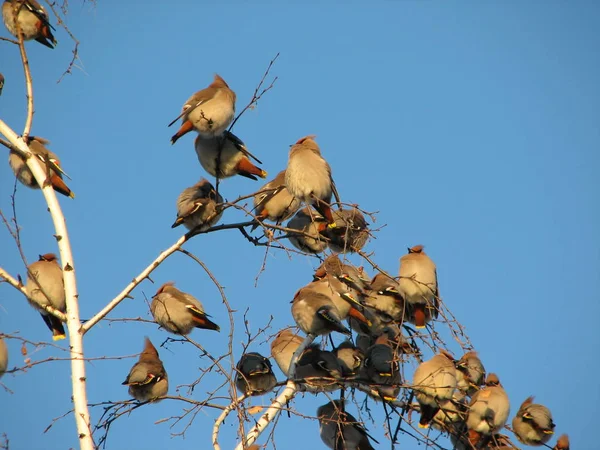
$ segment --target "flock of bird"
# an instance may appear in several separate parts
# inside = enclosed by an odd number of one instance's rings
[[[509,399],[496,374],[486,372],[476,352],[469,351],[457,359],[445,349],[424,362],[413,339],[403,334],[406,322],[421,330],[438,317],[439,298],[436,266],[421,245],[414,245],[401,259],[397,278],[381,272],[370,278],[364,270],[343,262],[338,254],[359,251],[369,238],[367,221],[357,208],[342,209],[330,169],[313,136],[305,136],[291,146],[287,167],[254,195],[254,227],[267,220],[279,224],[287,220],[288,239],[299,250],[314,254],[331,251],[306,285],[298,289],[291,302],[291,314],[299,330],[306,335],[319,336],[340,333],[348,338],[328,351],[314,343],[301,352],[292,369],[293,357],[305,339],[297,331],[287,328],[280,331],[271,342],[271,356],[286,377],[293,375],[301,390],[317,394],[348,388],[359,389],[378,401],[394,402],[403,390],[410,390],[418,403],[412,407],[420,412],[419,427],[432,426],[448,432],[455,449],[510,448],[500,433],[508,421],[510,409]],[[236,95],[221,76],[215,75],[213,83],[189,97],[180,114],[169,126],[181,119],[181,126],[171,139],[172,144],[189,132],[197,132],[194,147],[201,166],[213,177],[222,179],[237,175],[255,180],[268,176],[257,164],[262,164],[229,129],[234,120]],[[66,307],[62,269],[55,254],[46,253],[29,266],[25,289],[30,304],[40,312],[54,339],[65,339],[65,330],[60,320],[46,311],[44,305],[65,313]],[[199,300],[168,282],[160,287],[152,299],[150,311],[156,323],[169,333],[186,336],[195,328],[219,331],[219,326],[210,320]],[[321,406],[317,410],[322,440],[332,450],[372,450],[371,438],[360,422],[349,413],[343,400],[335,400]],[[208,180],[204,178],[183,191],[177,199],[177,217],[172,227],[183,225],[189,230],[206,230],[219,222],[223,212],[223,198]],[[134,398],[141,402],[160,400],[168,391],[168,376],[157,350],[147,337],[143,351],[123,383]],[[51,48],[56,44],[46,10],[34,0],[5,0],[2,9],[4,24],[14,36],[20,28],[25,40],[35,40]],[[555,433],[551,412],[531,397],[523,402],[512,421],[512,430],[519,441],[530,446],[544,446]],[[277,380],[268,358],[256,352],[242,354],[235,371],[235,383],[241,394],[263,395],[276,388]],[[46,148],[48,140],[30,135],[26,141],[31,151],[46,167],[48,183],[59,193],[73,198],[74,194],[65,184],[60,163],[56,155]],[[30,188],[40,188],[20,153],[11,149],[8,162],[19,181]],[[402,360],[412,356],[420,362],[410,383],[403,379]],[[4,341],[0,339],[0,376],[6,371],[9,356]],[[557,440],[554,450],[569,450],[568,436],[564,435]],[[340,208],[334,209],[331,202],[334,194]]]

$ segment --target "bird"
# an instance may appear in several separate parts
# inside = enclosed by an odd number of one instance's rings
[[[334,278],[345,284],[351,289],[355,290],[357,294],[365,294],[368,281],[363,277],[362,269],[358,269],[351,265],[342,263],[338,255],[334,253],[326,258],[323,262],[317,269],[314,274],[314,279]]]
[[[366,357],[364,364],[364,370],[366,377],[373,385],[364,387],[362,388],[376,398],[382,398],[385,400],[392,401],[396,399],[400,392],[401,377],[399,369],[398,359],[390,342],[387,333],[383,333],[376,339],[374,344],[367,350]]]
[[[476,352],[470,351],[461,356],[460,360],[456,361],[457,388],[462,391],[467,395],[471,396],[484,384],[486,375],[485,369]]]
[[[317,417],[319,421],[321,439],[327,447],[333,450],[375,450],[371,444],[366,430],[363,426],[356,418],[346,411],[342,400],[335,400],[320,406],[317,410]]]
[[[56,317],[45,310],[42,306],[51,306],[62,313],[66,313],[66,299],[63,278],[63,273],[55,254],[51,253],[47,253],[39,256],[39,260],[29,265],[25,288],[29,302],[33,307],[39,311],[44,321],[53,334],[53,340],[60,340],[66,337],[65,331],[62,322]]]
[[[301,389],[309,392],[316,393],[325,391],[330,392],[342,388],[338,381],[343,377],[343,369],[335,354],[332,352],[321,349],[318,344],[310,344],[303,352],[298,359],[295,376],[295,380],[301,384]]]
[[[286,227],[291,230],[297,230],[298,233],[290,232],[287,236],[291,244],[299,250],[312,254],[318,254],[323,252],[328,246],[327,240],[321,236],[321,232],[327,228],[327,222],[321,215],[309,207],[306,207],[299,210],[287,224]]]
[[[0,74],[0,95],[2,94],[3,86],[4,88],[5,78],[4,76],[1,72]]]
[[[271,344],[271,355],[274,359],[282,372],[287,378],[289,375],[289,369],[293,355],[304,340],[302,337],[288,329],[284,329],[279,332]]]
[[[553,423],[551,411],[546,407],[540,404],[533,403],[534,397],[530,395],[521,405],[518,411],[512,421],[512,426],[514,434],[521,443],[531,446],[540,446],[548,442],[554,433],[555,424]]]
[[[300,207],[300,200],[291,195],[285,184],[285,170],[279,172],[275,178],[267,183],[254,195],[253,202],[255,208],[254,212],[259,221],[268,220],[278,224],[290,218],[297,212]]]
[[[267,178],[267,172],[256,166],[250,161],[250,157],[260,164],[263,163],[249,152],[245,145],[239,138],[229,131],[225,131],[219,136],[207,138],[202,135],[198,135],[194,145],[198,160],[203,168],[211,175],[218,179],[228,178],[236,175],[240,175],[253,180],[257,180],[257,177],[263,178]]]
[[[17,27],[17,23],[23,35],[23,40],[30,40],[34,39],[38,42],[49,48],[53,49],[58,44],[52,33],[55,28],[50,24],[48,14],[44,7],[34,0],[5,0],[2,6],[2,10],[3,20],[6,27],[11,34],[18,37]]]
[[[55,191],[70,198],[74,198],[75,194],[69,189],[63,180],[63,173],[58,156],[44,146],[49,144],[49,141],[43,138],[35,136],[29,136],[26,141],[31,151],[43,164],[46,170],[48,177],[47,182],[52,185]],[[23,157],[15,151],[11,150],[9,153],[9,164],[15,175],[21,183],[30,188],[39,189],[39,186]]]
[[[345,377],[353,377],[359,374],[365,359],[365,354],[353,344],[351,340],[345,340],[335,348],[334,352],[342,369],[342,375]]]
[[[174,228],[182,224],[189,230],[198,229],[202,231],[206,230],[211,227],[219,221],[222,215],[222,211],[219,205],[223,203],[223,198],[204,177],[199,182],[192,186],[184,189],[177,199],[177,218],[170,228]]]
[[[424,328],[426,323],[438,316],[439,302],[439,298],[436,267],[432,260],[425,253],[422,245],[417,245],[408,249],[408,253],[400,258],[399,279],[400,294],[404,298],[409,322],[414,323],[417,328]]]
[[[369,237],[369,232],[368,225],[363,215],[356,207],[349,209],[336,209],[332,210],[332,214],[334,221],[334,227],[329,227],[324,231],[324,235],[329,239],[329,246],[332,251],[340,253],[352,253],[362,249],[367,242]]]
[[[302,288],[297,291],[292,301],[292,314],[294,319],[301,330],[307,334],[314,335],[325,335],[335,331],[351,336],[351,331],[342,324],[339,312],[331,300],[325,295],[306,288]]]
[[[202,137],[211,138],[221,135],[233,121],[235,114],[235,109],[236,95],[221,76],[215,73],[213,81],[208,87],[193,94],[183,105],[181,114],[168,125],[170,128],[178,119],[182,118],[182,125],[176,133],[170,140],[173,145],[180,137],[195,129]]]
[[[494,373],[490,373],[487,377],[485,387],[475,393],[472,397],[469,406],[469,410],[466,422],[469,432],[469,442],[474,446],[478,446],[482,438],[486,438],[497,432],[506,424],[510,411],[510,404],[508,396],[500,383],[498,376]]]
[[[292,195],[307,205],[313,205],[332,227],[335,222],[330,205],[334,187],[330,167],[326,160],[321,156],[320,148],[314,139],[315,135],[309,135],[298,140],[290,149],[285,178],[285,184]]]
[[[236,387],[241,393],[251,395],[261,395],[273,389],[277,382],[276,378],[272,370],[272,366],[270,362],[267,358],[256,352],[252,352],[243,354],[236,366],[237,370],[235,380]]]
[[[150,306],[151,312],[156,322],[168,331],[175,334],[186,335],[196,328],[220,331],[220,327],[209,319],[204,310],[202,303],[191,295],[183,292],[176,288],[173,282],[167,282],[160,287],[153,298]]]
[[[364,304],[372,308],[381,314],[385,314],[392,321],[403,322],[405,315],[405,307],[404,298],[400,295],[398,282],[381,273],[377,273],[372,279],[369,286],[369,292],[364,298]]]
[[[0,335],[0,380],[6,371],[8,366],[8,349],[6,344],[3,338]]]
[[[145,341],[144,349],[140,355],[138,362],[133,366],[125,380],[122,384],[129,386],[129,394],[140,402],[157,401],[158,398],[166,395],[168,391],[168,377],[162,362],[156,349],[150,340],[146,336]]]
[[[553,448],[553,450],[570,450],[570,442],[567,434],[562,434],[558,439],[556,444]]]
[[[413,377],[413,389],[416,398],[420,406],[420,415],[419,427],[423,428],[427,428],[434,417],[438,412],[442,403],[452,400],[454,392],[456,388],[456,370],[453,356],[446,351],[442,350],[436,355],[419,365],[416,370]]]

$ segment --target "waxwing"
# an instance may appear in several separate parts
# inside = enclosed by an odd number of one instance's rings
[[[329,165],[322,156],[318,145],[314,140],[314,136],[307,136],[300,139],[291,148],[285,178],[285,184],[291,194],[307,205],[313,204],[315,208],[319,211],[329,224],[335,224],[330,205],[334,187]]]
[[[439,298],[436,267],[432,260],[425,253],[421,244],[408,249],[409,253],[400,258],[399,281],[400,295],[404,298],[409,322],[414,323],[417,328],[422,328],[433,318],[437,318],[439,306]]]
[[[1,96],[4,85],[5,79],[3,74],[1,72],[0,74],[0,94]]]
[[[298,211],[292,219],[287,224],[287,228],[294,230],[298,230],[298,233],[290,233],[287,236],[292,245],[298,249],[307,253],[316,254],[321,253],[327,248],[328,244],[326,239],[322,237],[320,233],[327,228],[327,223],[323,217],[311,208],[306,207]]]
[[[219,75],[215,74],[213,82],[205,89],[199,91],[192,95],[183,105],[181,114],[169,124],[169,128],[180,118],[182,118],[182,124],[176,134],[172,136],[171,143],[173,144],[181,137],[194,129],[203,137],[210,138],[221,135],[233,121],[235,114],[235,109],[236,95]]]
[[[262,163],[248,151],[245,145],[239,138],[229,131],[225,131],[221,136],[207,138],[199,134],[195,141],[195,150],[199,161],[202,167],[211,175],[220,179],[231,177],[236,175],[240,175],[253,180],[257,180],[257,176],[261,178],[266,178],[267,172],[254,165],[249,158],[252,158],[260,164]]]
[[[361,388],[369,393],[376,398],[383,398],[384,400],[391,401],[395,400],[400,391],[401,378],[398,360],[393,348],[389,340],[387,333],[383,333],[367,351],[364,366],[364,372],[368,380],[372,383],[367,389]]]
[[[153,316],[156,322],[168,331],[175,334],[186,335],[196,328],[220,331],[219,326],[211,321],[205,312],[202,303],[191,295],[183,292],[176,288],[173,282],[167,282],[160,287],[153,298],[150,308]]]
[[[341,367],[343,377],[354,377],[360,372],[365,358],[365,354],[360,349],[356,348],[350,340],[345,340],[336,347],[335,354]]]
[[[351,265],[342,263],[337,254],[333,254],[328,256],[314,273],[314,279],[322,279],[328,277],[336,279],[345,284],[351,289],[355,291],[355,295],[364,294],[369,281],[365,279],[362,269],[358,269]]]
[[[555,446],[552,450],[570,450],[570,442],[567,434],[564,434],[559,437]]]
[[[466,423],[469,431],[469,442],[474,446],[478,445],[482,438],[487,438],[500,430],[506,424],[510,411],[510,404],[508,396],[500,383],[498,376],[491,372],[487,377],[485,387],[478,391],[472,396]]]
[[[548,442],[554,433],[555,424],[553,422],[551,413],[549,409],[542,405],[533,403],[534,398],[532,395],[522,403],[517,413],[512,422],[513,431],[519,441],[525,445],[534,446],[540,446]]]
[[[27,143],[32,153],[45,165],[48,176],[48,181],[57,192],[71,198],[75,197],[74,193],[68,188],[62,178],[64,173],[61,168],[59,159],[55,154],[45,147],[50,141],[39,137],[28,136]],[[11,150],[9,153],[9,164],[15,175],[21,183],[30,188],[39,189],[39,186],[33,175],[22,156],[16,152]]]
[[[280,223],[292,217],[298,210],[300,206],[300,201],[290,194],[285,185],[285,170],[282,170],[275,178],[264,185],[254,196],[254,200],[255,214],[259,220],[269,220],[276,223]]]
[[[484,367],[476,352],[472,351],[469,351],[462,356],[460,360],[456,361],[457,388],[466,394],[471,396],[484,384],[486,372]]]
[[[437,413],[443,403],[452,400],[456,385],[456,369],[454,363],[454,359],[451,354],[443,350],[440,353],[434,356],[429,360],[422,363],[417,367],[413,377],[413,389],[416,398],[420,406],[421,418],[420,416],[419,427],[426,428]]]
[[[374,450],[374,447],[370,444],[368,435],[366,430],[360,422],[353,416],[345,411],[343,400],[335,400],[317,408],[317,416],[319,421],[321,438],[327,447],[333,450]]]
[[[0,378],[3,378],[2,377],[6,371],[8,366],[8,349],[6,344],[3,338],[1,336],[0,338]]]
[[[207,180],[203,178],[193,186],[184,189],[177,199],[177,218],[171,227],[174,228],[182,224],[189,230],[197,228],[201,231],[208,229],[219,221],[222,215],[221,209],[219,205],[223,203],[223,199],[221,195],[217,193],[211,183]]]
[[[329,297],[323,294],[319,293],[307,288],[301,288],[295,295],[292,301],[292,314],[296,323],[305,334],[318,335],[325,335],[335,331],[346,334],[350,336],[351,332],[342,324],[339,312]]]
[[[332,210],[335,227],[329,227],[324,231],[324,235],[330,239],[329,246],[332,251],[342,253],[355,252],[362,249],[368,240],[369,236],[369,231],[368,226],[363,214],[357,208],[347,209]]]
[[[53,340],[60,340],[66,337],[64,328],[62,322],[57,318],[44,310],[40,305],[53,307],[59,311],[65,313],[66,311],[66,301],[63,278],[63,273],[55,254],[49,253],[40,256],[38,261],[29,265],[27,280],[25,287],[29,303],[40,312],[44,321],[53,334]]]
[[[299,358],[297,364],[295,378],[301,385],[301,389],[309,392],[316,393],[325,391],[330,392],[340,389],[341,385],[337,382],[342,376],[342,368],[337,358],[333,352],[321,350],[318,344],[309,345]]]
[[[168,393],[168,380],[166,371],[156,349],[146,336],[144,349],[139,358],[138,362],[133,366],[123,384],[129,386],[129,394],[140,402],[154,401]]]
[[[279,332],[271,344],[271,355],[275,360],[280,369],[286,377],[289,376],[289,369],[292,358],[297,349],[302,343],[304,339],[289,329],[285,329]]]
[[[399,292],[399,284],[394,280],[379,272],[371,281],[368,294],[364,299],[364,304],[374,309],[378,313],[387,315],[393,321],[402,322],[405,314],[404,300]]]
[[[237,371],[235,379],[236,386],[241,393],[251,395],[261,395],[273,389],[277,382],[276,378],[272,370],[271,363],[267,358],[256,352],[251,352],[242,355],[236,367]]]
[[[48,14],[43,6],[34,0],[5,0],[2,6],[2,10],[3,20],[6,27],[11,34],[18,37],[17,30],[17,23],[23,35],[24,40],[30,40],[34,39],[38,42],[52,49],[57,43],[51,31],[56,29],[50,24]]]

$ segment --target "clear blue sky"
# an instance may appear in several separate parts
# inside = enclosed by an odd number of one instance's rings
[[[234,129],[272,176],[285,167],[290,143],[314,133],[331,167],[343,199],[379,213],[376,226],[387,224],[367,246],[381,266],[394,273],[407,246],[422,244],[437,264],[442,299],[462,323],[488,369],[498,373],[510,396],[513,414],[529,394],[552,409],[557,434],[570,433],[574,449],[591,449],[598,445],[590,426],[600,412],[598,374],[600,265],[599,170],[600,155],[600,3],[591,1],[457,1],[398,1],[368,3],[280,5],[273,2],[225,2],[219,6],[202,2],[132,2],[126,10],[119,2],[99,1],[97,8],[72,2],[67,22],[80,41],[81,70],[55,84],[71,57],[71,43],[64,30],[57,31],[58,47],[52,51],[34,42],[28,45],[35,86],[36,112],[33,133],[50,139],[71,178],[76,200],[61,199],[74,245],[82,317],[91,317],[182,232],[172,229],[177,194],[205,175],[197,162],[190,135],[171,146],[168,126],[190,94],[206,86],[217,71],[238,94],[238,110],[246,104],[268,63],[277,52],[282,53],[272,72],[279,77],[274,89]],[[293,323],[288,305],[295,291],[310,280],[314,259],[271,251],[257,287],[253,286],[265,253],[247,243],[236,230],[195,237],[186,247],[204,261],[224,286],[239,320],[248,306],[249,326],[255,331],[274,316],[271,332]],[[44,436],[45,426],[70,408],[69,364],[53,362],[1,380],[13,393],[0,389],[0,432],[7,432],[12,449],[61,449],[77,445],[72,416],[61,420]],[[181,402],[166,401],[140,409],[113,424],[108,448],[209,448],[214,411],[199,413],[184,439],[170,437],[183,427],[154,422],[183,412]],[[183,255],[174,255],[152,275],[158,285],[173,279],[180,288],[200,298],[223,332],[195,331],[192,336],[216,354],[225,349],[229,322],[216,288],[196,264]],[[135,354],[141,351],[145,334],[159,345],[168,335],[153,324],[100,323],[85,339],[87,356]],[[25,253],[30,260],[56,247],[41,193],[18,186],[17,205]],[[50,335],[39,316],[12,287],[0,285],[0,331],[46,341]],[[20,131],[25,119],[25,95],[17,49],[0,41],[0,58],[6,82],[0,102],[0,117]],[[128,399],[122,382],[135,360],[94,361],[87,366],[91,402]],[[159,350],[170,377],[170,394],[176,394],[176,386],[193,381],[209,362],[189,346],[173,345]],[[279,449],[322,448],[316,422],[283,416],[274,434]],[[146,281],[110,317],[150,317],[144,297],[150,298],[158,287]],[[0,264],[14,274],[25,272],[9,234],[0,230]],[[241,178],[223,181],[221,191],[228,200],[255,191],[261,183]],[[0,208],[9,213],[13,179],[7,164],[0,173]],[[293,402],[301,413],[312,415],[325,400],[308,395]],[[221,431],[222,448],[233,448],[236,427],[230,419]],[[386,448],[380,410],[368,428]],[[24,364],[17,341],[10,341],[11,367]],[[213,378],[191,395],[200,400],[213,385]],[[46,348],[29,357],[40,359],[61,354]],[[222,223],[240,221],[241,214],[228,210]],[[245,338],[239,326],[235,338],[236,350]],[[253,345],[252,350],[268,354],[268,345]],[[406,367],[409,380],[415,367]]]

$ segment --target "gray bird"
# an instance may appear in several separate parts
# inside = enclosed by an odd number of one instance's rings
[[[371,280],[368,293],[364,300],[364,304],[376,310],[378,313],[387,315],[392,321],[396,321],[402,323],[405,317],[405,306],[403,297],[399,294],[399,286],[397,282],[383,274],[379,273]]]
[[[302,383],[301,388],[309,392],[316,393],[325,391],[330,392],[342,388],[338,381],[342,376],[342,368],[335,354],[329,351],[322,350],[317,344],[312,344],[303,352],[298,361],[296,371],[296,380]]]
[[[306,288],[301,288],[295,295],[292,301],[292,314],[296,323],[305,334],[318,335],[325,335],[335,331],[346,334],[350,336],[351,332],[342,324],[339,312],[329,297],[325,295]]]
[[[385,400],[392,401],[396,399],[400,391],[401,378],[398,361],[397,357],[390,343],[388,335],[384,333],[376,339],[375,343],[368,349],[364,365],[364,371],[368,380],[373,384],[368,387],[368,392],[377,399],[379,397]]]
[[[122,384],[129,386],[129,394],[140,402],[154,401],[168,393],[168,378],[165,369],[156,349],[148,338],[145,338],[145,344],[143,352],[140,354],[139,361],[133,366],[125,380]]]
[[[198,229],[203,231],[211,227],[219,221],[222,215],[222,211],[219,205],[223,203],[223,199],[221,195],[217,193],[211,183],[207,180],[203,178],[193,186],[184,189],[177,199],[177,218],[171,227],[174,228],[182,224],[189,230]]]
[[[8,349],[6,344],[3,338],[1,336],[0,338],[0,378],[3,378],[2,377],[6,371],[8,366]]]
[[[533,403],[534,397],[530,395],[521,405],[516,415],[513,419],[512,424],[513,431],[519,441],[525,445],[534,446],[540,446],[548,442],[554,433],[555,424],[553,423],[551,411],[546,407],[540,404]]]
[[[219,326],[210,320],[205,312],[202,304],[196,298],[191,295],[181,291],[175,287],[173,282],[167,282],[160,287],[153,298],[150,308],[155,321],[169,332],[181,335],[186,335],[196,328],[220,331]]]
[[[254,196],[253,202],[255,209],[255,214],[260,221],[267,220],[277,223],[280,223],[290,218],[297,212],[300,207],[300,201],[290,194],[285,184],[285,169],[277,174],[275,178],[264,185]]]
[[[317,416],[319,420],[321,438],[327,447],[333,450],[375,450],[369,441],[369,437],[366,430],[360,422],[353,416],[345,411],[344,404],[342,400],[335,400],[319,407],[317,411]]]
[[[39,311],[44,321],[53,334],[53,340],[60,340],[66,337],[64,328],[62,323],[59,319],[45,311],[40,305],[44,306],[49,305],[61,312],[66,313],[66,299],[63,278],[63,273],[55,254],[48,253],[40,256],[38,261],[29,265],[28,270],[27,280],[25,288],[29,302],[33,307]]]
[[[508,418],[510,411],[510,404],[508,396],[500,383],[498,376],[491,372],[487,377],[485,387],[474,394],[471,399],[466,423],[469,431],[469,442],[474,446],[479,445],[481,441],[486,439],[504,427]]]
[[[362,213],[356,208],[346,209],[332,210],[332,214],[334,221],[334,227],[329,227],[324,231],[324,235],[330,239],[329,246],[332,251],[342,253],[351,253],[362,249],[367,242],[369,237],[369,232],[368,225]]]
[[[295,352],[302,343],[304,339],[287,328],[279,332],[271,344],[271,355],[274,359],[281,370],[286,377],[289,376],[289,367],[293,356]]]
[[[55,28],[50,24],[48,14],[43,6],[34,0],[5,0],[2,6],[2,13],[4,23],[9,32],[17,38],[17,22],[25,40],[30,40],[34,39],[38,42],[49,48],[53,49],[57,42],[52,33]]]
[[[569,438],[567,434],[562,434],[558,439],[556,444],[553,448],[553,450],[570,450],[570,443]]]
[[[334,352],[342,369],[342,375],[345,377],[353,377],[358,375],[363,365],[365,354],[360,349],[356,348],[350,340],[345,340],[337,346]]]
[[[471,396],[484,384],[486,373],[483,364],[475,351],[469,351],[462,356],[456,363],[457,387],[467,395]]]
[[[241,393],[251,395],[261,395],[273,389],[277,382],[276,378],[272,370],[271,362],[268,359],[256,352],[251,352],[242,355],[236,367],[237,369],[235,380],[236,387]]]
[[[316,254],[322,253],[328,246],[327,240],[321,236],[321,232],[327,228],[327,222],[321,215],[311,208],[305,207],[297,212],[291,220],[287,223],[286,227],[292,230],[298,230],[298,233],[290,232],[287,236],[291,244],[298,249],[307,253]]]

